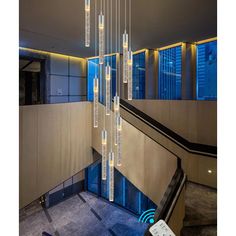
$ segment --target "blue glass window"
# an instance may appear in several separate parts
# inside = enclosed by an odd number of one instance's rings
[[[94,59],[90,59],[88,60],[87,69],[87,82],[88,80],[87,87],[87,95],[88,101],[93,101],[93,81],[95,77],[95,73],[99,72],[98,71],[98,62],[99,62],[98,58],[92,58]]]
[[[87,72],[87,81],[88,79],[87,87],[88,101],[93,101],[93,81],[96,73],[98,77],[100,78],[100,76],[98,76],[99,74],[99,65],[98,67],[99,59],[97,58],[91,58],[93,59],[88,59]],[[113,98],[115,96],[116,86],[116,55],[111,55],[113,56],[106,56],[104,65],[107,65],[108,62],[111,67],[112,71],[112,94]],[[103,92],[103,87],[105,90],[105,85],[101,83],[104,82],[100,79],[99,80],[99,92],[100,90],[99,101],[102,103],[104,103],[105,99],[104,101],[102,90]]]
[[[129,181],[115,168],[114,175],[114,203],[123,207],[129,210],[138,215],[141,215],[145,211],[151,208],[157,208],[156,204],[154,203],[146,196],[140,191]],[[87,190],[91,192],[96,194],[97,196],[102,197],[108,200],[109,194],[108,167],[107,170],[107,180],[101,180],[101,161],[99,160],[86,168],[86,186]]]
[[[197,92],[197,100],[216,100],[217,98],[217,41],[214,41],[206,43],[197,45],[197,70],[196,68],[197,74],[197,86],[196,84]]]
[[[133,99],[145,99],[145,69],[146,71],[145,64],[145,52],[141,52],[133,55]]]
[[[164,50],[160,50],[159,53],[159,57],[158,88],[158,92],[159,96],[158,97],[159,99],[168,100],[176,100],[181,99],[181,83],[182,63],[181,46],[176,46],[178,47],[169,48]]]

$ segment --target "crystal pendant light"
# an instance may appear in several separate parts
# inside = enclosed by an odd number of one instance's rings
[[[117,96],[117,92],[116,95],[114,97],[114,144],[117,145],[117,134],[118,136],[117,130],[118,132],[117,127],[117,118],[120,114],[120,99],[118,95]]]
[[[128,53],[128,100],[132,100],[132,82],[133,84],[132,78],[133,74],[132,76],[133,62],[133,54],[131,50],[129,50]]]
[[[90,0],[85,0],[85,47],[90,47]]]
[[[105,73],[106,85],[106,115],[110,115],[110,105],[111,103],[110,98],[111,100],[110,90],[111,74],[111,67],[108,65],[110,64],[108,64],[105,69]]]
[[[104,26],[104,15],[101,13],[100,12],[99,19],[99,64],[103,64],[104,62],[104,58],[105,42]]]
[[[123,35],[123,83],[127,83],[128,77],[127,79],[128,75],[128,33],[127,35],[126,30]]]
[[[104,128],[102,131],[102,180],[106,180],[107,176],[106,177],[107,173],[107,132]]]
[[[99,81],[97,77],[94,78],[93,90],[94,94],[93,105],[93,120],[94,128],[97,128],[98,126],[98,97],[99,85]]]
[[[122,157],[121,152],[121,142],[122,126],[122,120],[121,116],[118,116],[117,119],[117,166],[121,166]]]
[[[114,152],[110,151],[112,152],[109,152],[109,201],[114,201]]]

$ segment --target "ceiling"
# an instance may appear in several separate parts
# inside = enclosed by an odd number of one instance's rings
[[[132,0],[132,50],[136,50],[144,48],[155,48],[182,41],[188,42],[200,40],[217,36],[217,0]],[[84,45],[84,0],[19,0],[20,22],[20,46],[25,47],[83,57],[94,56],[94,0],[91,0],[92,5],[91,14],[91,47],[87,49]],[[125,0],[121,0],[121,12],[122,16],[121,27],[121,33],[124,29],[124,4]],[[113,53],[115,50],[115,37],[113,37]],[[115,15],[115,9],[114,7],[113,18]],[[97,0],[99,6],[101,0]],[[116,0],[112,0],[114,6]],[[115,29],[115,23],[112,28]],[[113,31],[113,36],[115,35],[115,31]]]

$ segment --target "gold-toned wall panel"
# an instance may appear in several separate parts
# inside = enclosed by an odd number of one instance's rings
[[[170,219],[169,220],[168,224],[172,230],[176,235],[176,236],[180,236],[181,234],[181,230],[183,226],[183,222],[185,215],[185,185],[182,190],[176,203],[175,208],[174,208]]]
[[[210,145],[217,146],[217,101],[204,101],[182,100],[133,100],[128,102],[134,106],[176,133],[191,142]]]
[[[188,178],[188,180],[198,183],[210,186],[216,188],[217,186],[217,158],[194,154],[187,151],[163,135],[159,133],[143,122],[126,111],[121,109],[122,116],[136,127],[137,127],[144,133],[165,147],[170,151],[174,153],[181,158],[182,162],[181,161],[182,167]],[[209,170],[213,171],[210,173],[207,171]]]
[[[29,107],[22,107],[20,110],[20,120],[19,124],[20,128],[20,154],[19,165],[20,177],[19,175],[20,183],[19,190],[20,196],[20,200],[19,205],[24,205],[34,200],[37,196],[37,175],[38,171],[37,164],[38,166],[37,159],[37,108],[33,106],[31,110]]]
[[[64,181],[77,173],[92,163],[91,136],[91,104],[88,102],[81,102],[79,103],[72,103],[45,105],[26,106],[20,107],[20,208],[23,207]]]

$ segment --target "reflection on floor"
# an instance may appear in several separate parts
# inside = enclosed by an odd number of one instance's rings
[[[148,224],[142,224],[138,222],[138,218],[127,212],[126,211],[111,204],[86,192],[82,192],[46,210],[36,203],[33,204],[20,212],[20,236],[41,236],[44,230],[52,235],[59,236],[107,236],[111,235],[124,236],[143,236]]]
[[[185,208],[186,213],[184,221],[184,227],[182,231],[182,236],[217,236],[217,191],[214,189],[197,184],[188,182],[186,187],[186,191],[185,198],[186,210]]]

